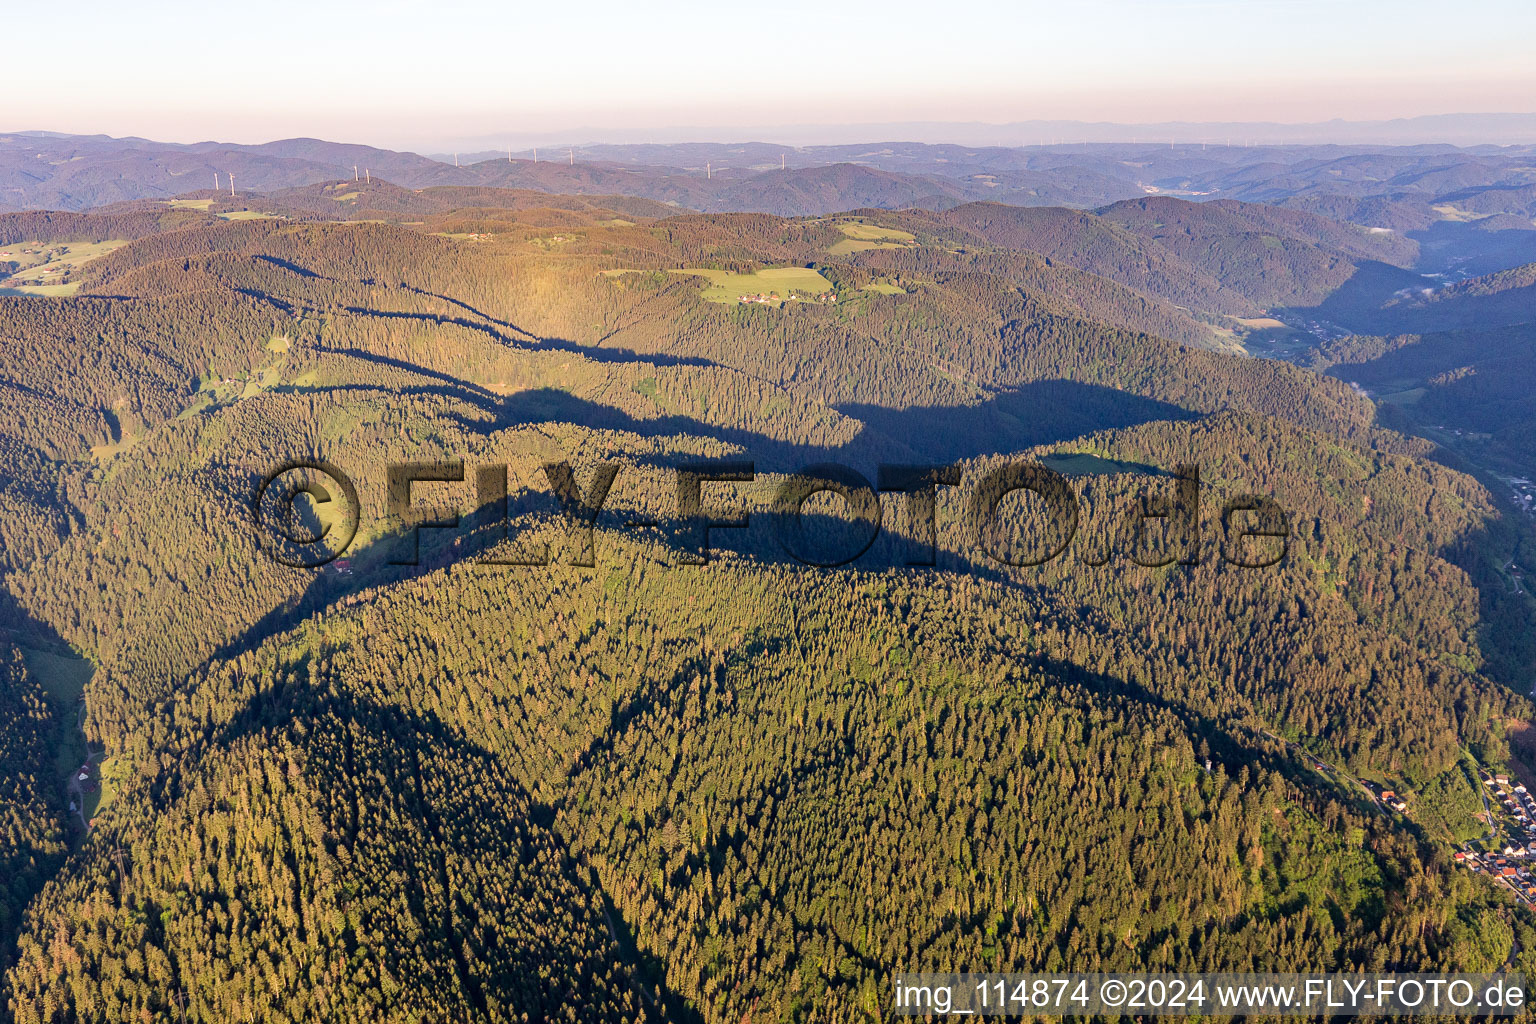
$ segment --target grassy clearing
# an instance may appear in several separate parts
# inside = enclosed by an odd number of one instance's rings
[[[909,232],[861,222],[842,222],[835,225],[847,237],[828,248],[830,255],[844,255],[876,249],[904,248],[915,243],[915,236]]]
[[[78,291],[80,286],[78,282],[68,284],[28,286],[24,287],[0,287],[0,295],[50,297],[60,298],[74,296]]]
[[[252,398],[281,384],[284,361],[280,360],[272,365],[258,370],[254,376],[246,380],[239,396],[242,399]]]
[[[778,296],[768,303],[776,306],[789,299],[790,294],[807,297],[831,291],[834,286],[815,269],[799,267],[765,269],[749,274],[740,274],[722,270],[691,268],[670,271],[671,273],[704,277],[710,282],[701,295],[707,301],[735,305],[745,296]]]
[[[893,283],[882,281],[876,281],[864,286],[861,290],[879,293],[889,295],[903,295],[907,294],[905,289],[900,286]]]
[[[98,776],[99,790],[85,795],[85,815],[88,820],[97,816],[111,804],[127,780],[127,768],[117,757],[109,757],[100,763]]]
[[[94,666],[84,658],[63,655],[22,647],[21,651],[28,673],[36,679],[50,698],[61,708],[73,712],[74,706],[83,695],[85,686],[94,673]]]
[[[1446,204],[1433,206],[1432,210],[1443,220],[1462,223],[1483,220],[1487,215],[1479,214],[1460,209],[1454,206]]]
[[[94,673],[94,665],[86,659],[53,653],[22,646],[20,649],[28,674],[37,680],[52,705],[57,724],[54,740],[54,774],[60,781],[71,779],[91,754],[79,727],[84,688]],[[92,812],[92,803],[87,799],[87,818]]]
[[[1385,395],[1379,395],[1376,400],[1382,403],[1403,406],[1411,405],[1417,402],[1427,393],[1427,389],[1422,387],[1416,387],[1407,390]]]
[[[118,455],[130,450],[140,439],[140,435],[130,432],[124,434],[119,441],[109,444],[94,446],[90,449],[92,457],[99,465],[109,462]]]
[[[842,222],[836,226],[846,236],[851,239],[867,241],[887,241],[913,243],[916,237],[910,232],[861,222]]]
[[[1170,475],[1164,470],[1149,465],[1106,458],[1089,453],[1054,453],[1041,457],[1040,462],[1053,471],[1069,476],[1082,476],[1128,474],[1164,476]]]
[[[260,211],[246,210],[224,212],[217,215],[222,219],[233,221],[263,219],[279,219],[277,215]]]
[[[165,205],[175,208],[184,209],[191,209],[207,211],[215,201],[209,197],[204,199],[174,199],[163,201]]]
[[[77,271],[88,263],[126,244],[126,240],[109,240],[95,243],[58,243],[20,242],[0,249],[0,263],[15,264],[19,267],[7,277],[0,278],[0,290],[7,294],[21,294],[60,297],[72,295],[79,289],[79,282],[71,279]]]
[[[1273,317],[1255,317],[1249,318],[1233,317],[1232,320],[1242,328],[1241,333],[1234,333],[1230,348],[1257,357],[1293,361],[1299,358],[1316,345],[1316,339],[1304,331],[1292,327]],[[1230,333],[1222,329],[1216,329],[1223,335]]]

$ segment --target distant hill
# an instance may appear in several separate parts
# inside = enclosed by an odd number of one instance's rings
[[[1193,202],[1163,196],[1117,203],[1093,213],[1056,208],[1022,208],[993,204],[970,204],[928,216],[929,224],[960,230],[988,244],[1032,251],[1190,309],[1244,318],[1274,307],[1307,307],[1323,302],[1356,276],[1360,266],[1378,267],[1387,280],[1374,291],[1382,302],[1394,289],[1422,283],[1422,279],[1401,269],[1417,257],[1417,245],[1399,235],[1375,232],[1305,212],[1229,201]]]
[[[1311,214],[1254,204],[1219,201],[1198,204],[1157,197],[1116,204],[1098,212],[1103,219],[1156,243],[1263,308],[1315,306],[1353,278],[1362,264],[1375,262],[1393,270],[1412,265],[1417,252],[1414,244],[1392,234],[1377,234]],[[1414,275],[1402,272],[1403,285],[1418,280]]]
[[[353,175],[354,164],[377,175],[408,183],[456,183],[446,178],[455,170],[418,155],[310,139],[287,140],[256,146],[240,146],[211,143],[177,145],[100,136],[66,136],[0,135],[0,203],[16,208],[84,209],[139,198],[165,198],[212,187],[217,174],[220,188],[228,188],[231,173],[237,190],[268,191]],[[460,183],[469,184],[473,178],[462,174]]]
[[[1425,289],[1397,297],[1382,310],[1381,321],[1387,328],[1417,332],[1453,330],[1536,323],[1536,263],[1454,283],[1438,290]]]
[[[819,215],[854,208],[897,209],[950,206],[965,200],[970,191],[963,186],[937,178],[895,173],[844,163],[823,167],[767,172],[728,186],[710,202],[710,209],[743,210],[781,215]]]
[[[535,151],[428,156],[300,137],[251,146],[209,142],[181,145],[140,139],[30,132],[0,135],[0,208],[80,209],[141,198],[165,198],[228,183],[232,173],[238,192],[264,192],[354,177],[382,178],[407,188],[478,186],[588,195],[626,195],[703,211],[751,210],[786,215],[815,215],[860,207],[939,209],[972,201],[1091,209],[1148,196],[1204,201],[1229,199],[1278,205],[1399,232],[1420,231],[1441,221],[1511,215],[1529,221],[1536,174],[1531,147],[1457,149],[1451,146],[1225,145],[1141,142],[1046,144],[1054,136],[1020,133],[1011,145],[970,146],[896,141],[797,147],[770,141],[663,145],[575,145]],[[1489,223],[1484,228],[1524,228],[1526,223]]]
[[[360,185],[348,179],[279,190],[254,200],[255,207],[285,214],[308,214],[321,219],[355,220],[433,215],[459,210],[558,210],[648,219],[677,215],[677,209],[664,203],[623,195],[562,195],[542,191],[478,186],[446,186],[411,189],[383,181]]]
[[[933,216],[933,222],[968,231],[991,244],[1029,250],[1190,308],[1246,315],[1257,313],[1260,308],[1245,296],[1223,286],[1217,279],[1185,262],[1170,251],[1105,218],[1086,212],[1052,207],[1024,208],[992,204],[968,204]]]

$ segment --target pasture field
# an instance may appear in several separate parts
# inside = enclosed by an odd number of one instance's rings
[[[83,658],[58,654],[27,647],[20,647],[22,657],[29,674],[35,678],[49,697],[61,711],[73,713],[75,704],[84,695],[84,687],[96,670],[91,662]]]
[[[1293,327],[1274,317],[1257,317],[1251,318],[1233,317],[1232,320],[1241,325],[1244,330],[1240,336],[1229,331],[1219,329],[1224,338],[1230,336],[1233,341],[1228,350],[1243,352],[1252,356],[1289,361],[1294,361],[1305,355],[1316,343],[1316,338],[1304,331]]]
[[[847,238],[868,241],[894,241],[911,243],[915,241],[915,236],[907,231],[861,222],[841,222],[836,226]]]
[[[203,199],[173,199],[163,201],[165,205],[176,208],[207,211],[215,201],[209,197]]]
[[[1484,219],[1487,215],[1470,212],[1450,204],[1434,205],[1431,209],[1444,220],[1460,223],[1473,222]]]
[[[237,210],[217,214],[222,219],[233,221],[261,219],[279,219],[276,214],[250,210]]]
[[[906,295],[906,290],[900,286],[890,282],[884,281],[876,281],[864,286],[861,290],[875,292],[880,294],[893,295]]]
[[[62,298],[74,295],[78,291],[79,283],[44,285],[11,286],[11,282],[6,282],[0,289],[0,295],[25,295]]]
[[[828,253],[834,255],[845,255],[873,249],[901,248],[915,243],[915,236],[909,232],[861,222],[840,222],[836,226],[846,237],[829,248]]]
[[[1382,403],[1402,406],[1413,405],[1427,393],[1426,387],[1414,387],[1388,394],[1381,394],[1375,400]]]
[[[670,273],[705,277],[710,283],[701,294],[706,301],[728,304],[737,304],[743,296],[777,293],[780,302],[786,301],[792,292],[798,295],[813,295],[832,290],[832,283],[814,269],[801,267],[767,268],[747,275],[721,270],[701,268],[673,269]]]
[[[109,240],[95,243],[70,242],[65,243],[20,242],[0,249],[0,262],[21,264],[21,268],[6,278],[0,278],[0,294],[23,294],[60,297],[72,295],[78,290],[79,281],[67,281],[72,273],[91,261],[127,243],[123,240]]]
[[[140,440],[141,435],[133,432],[125,432],[117,442],[94,446],[90,449],[93,460],[100,464],[108,463],[118,455],[128,451]]]
[[[54,774],[61,780],[70,779],[91,754],[80,728],[84,690],[96,668],[89,660],[75,656],[59,654],[23,646],[19,648],[28,672],[41,685],[54,709],[57,722],[57,733],[54,739]],[[89,818],[108,803],[116,790],[116,785],[109,794],[103,784],[102,791],[85,794],[85,819]]]

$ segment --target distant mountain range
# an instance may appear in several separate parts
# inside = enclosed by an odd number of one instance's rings
[[[746,211],[788,216],[822,215],[854,208],[943,210],[979,200],[1018,206],[1093,209],[1126,200],[1168,195],[1199,201],[1230,199],[1290,207],[1338,220],[1404,233],[1449,219],[1488,228],[1532,228],[1536,146],[1462,149],[1445,145],[1394,147],[1366,145],[1242,146],[1140,142],[1016,148],[906,142],[800,147],[772,143],[648,145],[609,144],[510,154],[461,156],[447,161],[417,154],[310,139],[291,139],[256,145],[162,143],[136,138],[25,133],[0,136],[0,210],[49,209],[76,211],[136,199],[162,199],[217,189],[267,193],[337,180],[387,181],[406,189],[446,187],[521,189],[561,195],[620,196],[649,200],[679,211]]]

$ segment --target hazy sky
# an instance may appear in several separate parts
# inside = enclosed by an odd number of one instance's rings
[[[1370,119],[1432,113],[1536,111],[1536,4],[1529,0],[1093,0],[933,2],[644,3],[591,0],[537,5],[401,0],[355,3],[160,0],[152,5],[79,0],[64,6],[20,2],[5,13],[7,93],[0,97],[0,130],[34,129],[144,136],[171,141],[258,141],[300,135],[423,149],[474,137],[598,130],[935,120],[1001,122],[1054,118],[1109,121]]]

